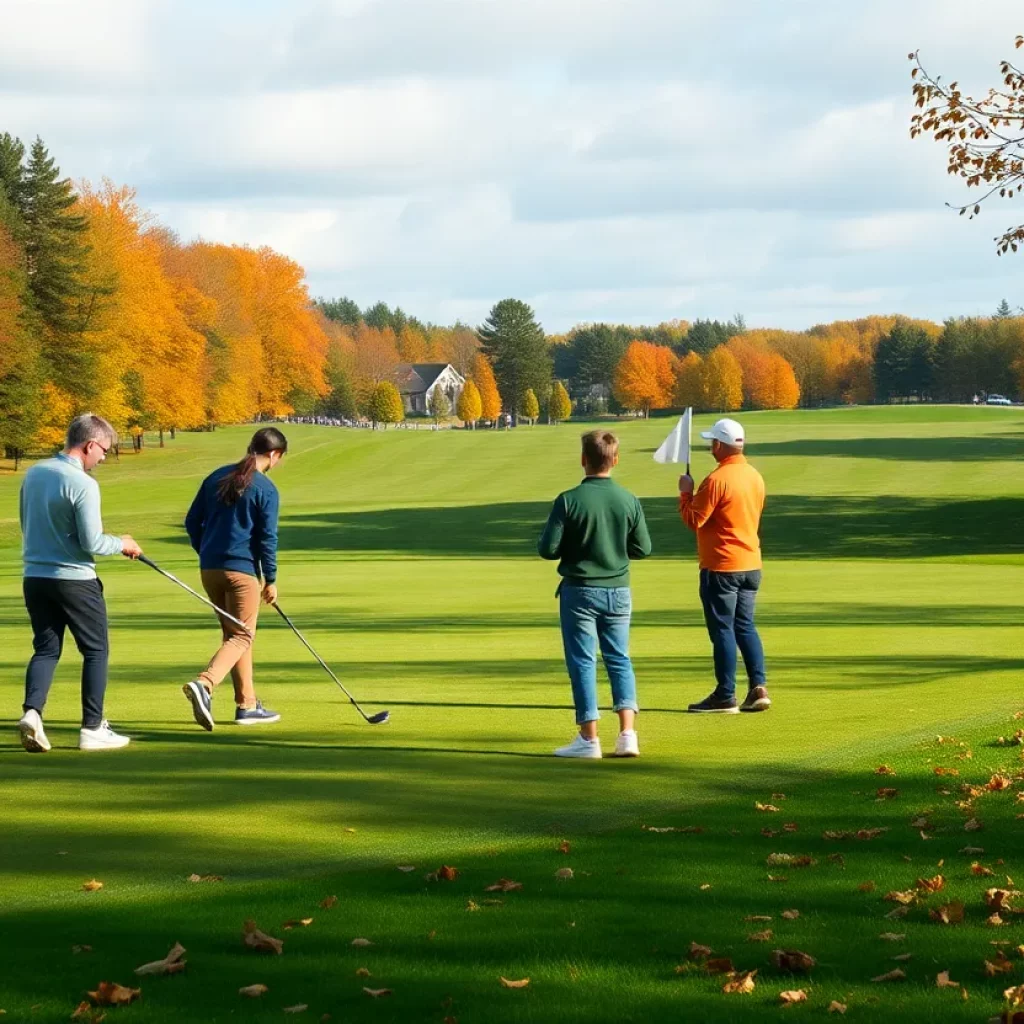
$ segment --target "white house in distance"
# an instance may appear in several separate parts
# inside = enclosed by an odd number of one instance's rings
[[[406,413],[428,414],[432,395],[439,386],[447,396],[450,404],[451,414],[454,415],[457,401],[465,385],[465,378],[449,363],[420,363],[418,364],[401,364],[394,370],[393,379],[401,395]]]

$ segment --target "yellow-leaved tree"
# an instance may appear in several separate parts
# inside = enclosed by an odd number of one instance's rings
[[[532,388],[528,388],[524,394],[521,403],[519,412],[521,416],[529,420],[531,427],[535,423],[540,414],[540,409],[538,400]]]
[[[482,415],[482,405],[480,392],[473,379],[467,379],[457,402],[456,413],[459,419],[468,425],[471,429],[475,429],[476,423]]]
[[[390,381],[381,381],[374,389],[369,402],[369,414],[375,430],[377,423],[383,424],[386,430],[386,425],[390,423],[400,423],[404,418],[404,409],[402,400],[396,385]]]
[[[721,412],[740,410],[743,400],[743,381],[741,368],[735,357],[726,346],[719,345],[709,354],[702,367],[702,387],[710,409]]]
[[[686,354],[678,364],[674,400],[676,405],[682,407],[691,407],[699,412],[707,407],[707,401],[703,391],[703,378],[702,374],[703,360],[697,352],[691,351]]]
[[[473,360],[472,378],[479,390],[481,399],[481,418],[490,421],[495,424],[502,410],[501,399],[491,364],[484,353],[478,351]]]
[[[548,404],[548,418],[551,423],[559,423],[569,418],[572,413],[572,403],[568,392],[561,381],[556,381],[553,388]]]

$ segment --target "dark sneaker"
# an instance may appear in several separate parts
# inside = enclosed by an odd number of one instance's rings
[[[771,706],[771,702],[766,688],[762,686],[758,686],[750,689],[740,707],[740,711],[746,713],[762,712],[768,710]]]
[[[280,721],[280,715],[272,710],[264,708],[261,702],[257,700],[255,708],[249,709],[237,708],[235,715],[234,724],[239,725],[270,724]]]
[[[731,714],[739,713],[739,706],[735,698],[723,699],[711,695],[702,701],[689,705],[688,709],[689,713],[708,713]]]
[[[210,694],[200,682],[193,680],[183,686],[183,692],[192,706],[194,718],[197,724],[207,731],[212,731],[214,727],[214,720],[212,714],[212,699]]]

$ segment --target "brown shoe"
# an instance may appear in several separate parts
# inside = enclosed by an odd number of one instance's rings
[[[739,711],[749,713],[765,711],[769,709],[772,703],[768,695],[767,689],[761,685],[750,689],[740,707]]]

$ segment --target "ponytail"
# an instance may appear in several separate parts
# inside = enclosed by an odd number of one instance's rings
[[[248,447],[246,457],[234,466],[230,472],[218,484],[218,497],[221,502],[229,506],[234,505],[243,495],[251,484],[256,470],[258,456],[278,451],[284,454],[287,450],[287,441],[283,433],[274,427],[260,429],[255,433]]]

